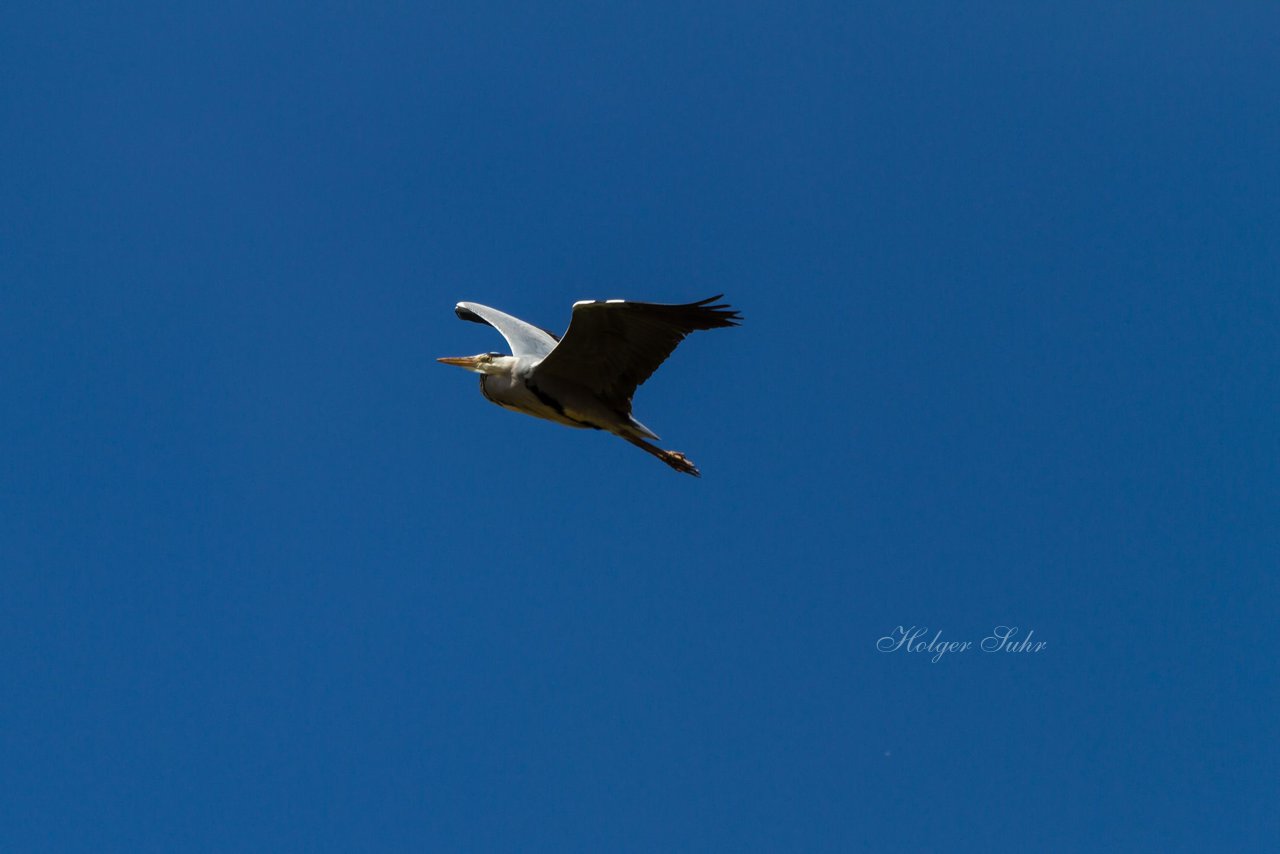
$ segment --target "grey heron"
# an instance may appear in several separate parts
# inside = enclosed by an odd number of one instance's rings
[[[581,301],[574,303],[570,325],[562,338],[494,308],[471,302],[459,302],[454,310],[459,318],[493,326],[510,345],[511,355],[493,352],[466,357],[445,357],[437,360],[480,374],[480,390],[486,399],[505,408],[572,427],[605,430],[648,452],[679,472],[700,477],[698,469],[683,453],[662,449],[646,440],[660,438],[632,416],[632,398],[637,387],[647,380],[691,331],[737,326],[742,316],[727,304],[716,304],[722,294],[691,303],[674,305],[634,302],[618,299]]]

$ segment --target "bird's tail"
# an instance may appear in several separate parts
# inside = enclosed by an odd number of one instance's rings
[[[641,434],[645,438],[659,441],[660,437],[647,427],[628,413],[629,425]]]

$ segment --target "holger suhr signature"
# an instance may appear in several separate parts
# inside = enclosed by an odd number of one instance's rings
[[[937,663],[950,653],[965,653],[974,647],[973,641],[944,640],[939,629],[929,638],[929,628],[913,626],[909,627],[898,626],[894,631],[878,640],[876,644],[877,650],[884,653],[895,652],[922,653],[931,654],[931,662]],[[1020,632],[1019,626],[995,626],[993,632],[978,643],[977,648],[985,653],[1034,653],[1043,651],[1048,644],[1044,641],[1033,641],[1034,630],[1028,630],[1023,638],[1017,639]]]

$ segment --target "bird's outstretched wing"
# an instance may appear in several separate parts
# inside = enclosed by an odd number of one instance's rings
[[[513,356],[547,356],[557,345],[558,338],[548,332],[496,309],[476,303],[468,302],[459,302],[455,308],[455,314],[461,319],[493,326],[504,338],[511,348]]]
[[[560,342],[534,371],[534,376],[551,376],[586,387],[625,412],[630,412],[630,400],[636,388],[651,376],[689,333],[699,330],[736,326],[741,319],[739,312],[724,304],[715,304],[722,294],[692,303],[676,305],[656,304],[618,300],[575,302],[570,326]]]

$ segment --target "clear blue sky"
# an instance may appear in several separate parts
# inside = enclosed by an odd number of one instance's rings
[[[0,15],[0,844],[5,851],[1262,851],[1280,837],[1276,658],[1280,245],[1280,10],[1263,3],[1003,4],[281,4],[6,4]],[[685,301],[721,292],[746,316],[742,328],[695,335],[636,397],[637,415],[702,467],[702,480],[683,477],[616,439],[517,417],[482,400],[474,378],[432,360],[500,348],[498,335],[452,316],[456,300],[479,300],[556,330],[577,298]],[[977,643],[1002,623],[1048,644],[1027,654],[877,652],[877,640],[902,625]]]

